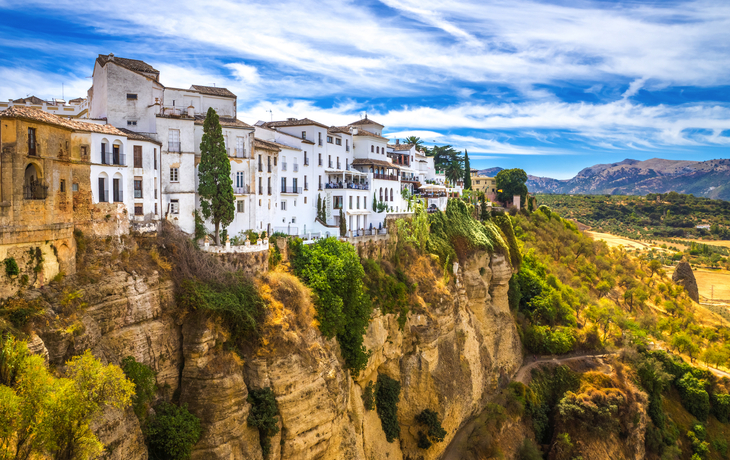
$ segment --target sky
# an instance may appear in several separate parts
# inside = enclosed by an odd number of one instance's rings
[[[705,160],[730,157],[730,1],[573,1],[397,0],[369,1],[293,0],[247,2],[183,0],[179,2],[59,0],[0,1],[0,101],[33,95],[46,99],[86,97],[96,55],[113,53],[117,56],[143,60],[161,71],[160,80],[166,86],[214,85],[228,88],[238,95],[238,118],[251,124],[262,120],[308,117],[328,125],[343,125],[367,116],[386,126],[384,136],[395,139],[416,134],[430,145],[450,145],[469,152],[472,168],[521,167],[529,174],[565,179],[594,164],[654,158]]]

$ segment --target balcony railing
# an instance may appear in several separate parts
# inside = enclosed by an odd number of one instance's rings
[[[338,160],[337,165],[337,169],[340,170],[341,168],[341,164]]]
[[[293,165],[293,172],[298,172],[299,170],[298,165],[299,164],[295,163]]]
[[[319,138],[318,145],[321,146],[323,145],[323,141],[320,139]]]
[[[374,179],[386,180],[390,180],[397,181],[398,179],[397,175],[387,174],[382,174],[374,173],[373,176]]]
[[[369,184],[365,183],[359,183],[349,182],[347,183],[335,182],[325,184],[325,189],[341,189],[364,190],[369,190]],[[321,185],[320,188],[321,191]]]
[[[168,152],[179,153],[181,152],[181,143],[179,142],[168,142]]]
[[[270,173],[272,172],[272,168],[271,164],[268,164],[268,169],[267,167],[268,173]]]
[[[120,166],[126,165],[126,156],[125,154],[110,152],[106,152],[102,151],[101,154],[102,164],[109,165],[122,165]]]
[[[113,193],[114,202],[123,202],[123,191],[121,190],[114,190]]]
[[[143,190],[134,190],[134,197],[135,199],[139,199],[143,198],[142,191]]]
[[[318,166],[322,166],[323,164],[323,160],[320,158],[318,161]]]
[[[24,187],[24,198],[31,200],[42,200],[46,199],[47,195],[48,186],[38,181],[33,181]]]
[[[287,186],[285,187],[281,187],[281,193],[292,194],[301,194],[302,192],[302,188],[300,187]]]
[[[346,147],[346,151],[348,151],[349,153],[350,149],[349,145],[347,146]]]
[[[235,156],[238,158],[247,158],[245,149],[243,148],[236,148],[235,151]]]
[[[305,182],[304,186],[304,190],[306,191],[310,189],[309,188],[308,183]]]
[[[272,187],[270,186],[268,186],[268,195],[272,195]]]
[[[287,171],[287,162],[283,162],[281,163],[282,167],[282,171]]]
[[[246,186],[238,187],[234,187],[234,194],[238,195],[249,194],[250,194],[250,185],[244,185]]]
[[[330,160],[328,163],[328,166],[331,170],[333,167],[333,162]]]
[[[99,191],[99,202],[108,202],[109,200],[109,190]]]
[[[304,166],[309,166],[309,160],[310,159],[306,158],[304,160]]]
[[[259,172],[263,172],[263,167],[262,163],[259,163],[258,166],[258,170]]]

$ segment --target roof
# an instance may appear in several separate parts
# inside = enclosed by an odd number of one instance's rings
[[[392,145],[394,144],[388,144],[387,147],[396,151],[406,151],[410,150],[413,146],[413,144],[398,144]]]
[[[0,118],[18,118],[55,125],[71,130],[75,131],[100,133],[126,137],[126,134],[111,125],[102,125],[98,124],[81,122],[69,119],[62,118],[50,113],[45,112],[41,109],[23,106],[13,106],[1,112],[0,113]]]
[[[269,140],[263,140],[258,138],[254,138],[255,141],[258,140],[267,143],[265,144],[269,144],[273,147],[277,147],[280,149],[284,149],[295,150],[300,151],[301,149],[300,148],[291,146],[273,141]]]
[[[198,85],[192,85],[190,89],[195,90],[203,94],[226,97],[232,97],[236,98],[237,96],[226,88],[220,87],[214,87]]]
[[[258,138],[254,138],[254,148],[266,150],[280,151],[280,144],[273,142],[263,140]],[[288,145],[287,148],[291,148]]]
[[[46,101],[43,100],[35,96],[28,96],[30,97],[15,99],[17,100],[13,100],[14,103],[22,103],[24,104],[28,102],[32,104],[41,105]]]
[[[357,159],[354,159],[351,164],[352,166],[371,165],[375,165],[389,168],[400,169],[399,166],[393,164],[389,162],[382,160],[371,159],[365,158],[361,158]]]
[[[271,122],[267,122],[263,125],[268,127],[272,127],[301,126],[307,126],[312,125],[321,127],[326,129],[330,129],[325,125],[307,118],[302,119],[293,119],[281,121]]]
[[[376,122],[371,119],[368,119],[366,114],[365,118],[349,124],[348,126],[353,126],[372,125],[376,125],[381,127],[385,126]]]
[[[352,134],[355,136],[362,136],[373,137],[387,141],[388,139],[370,132],[363,129],[358,129],[358,130],[357,134]]]
[[[222,127],[229,127],[248,128],[253,129],[253,126],[241,121],[236,118],[228,117],[219,117],[219,121]],[[195,115],[195,125],[202,125],[206,117],[205,115]]]
[[[339,134],[350,134],[350,130],[345,127],[343,127],[332,126],[328,128],[328,133]]]
[[[126,135],[128,139],[151,142],[159,145],[163,145],[155,139],[127,129],[125,128],[116,128],[120,131]]]
[[[85,99],[86,98],[78,97],[80,98],[76,98],[69,100],[69,103],[79,102],[80,103],[84,101]]]
[[[143,61],[139,60],[116,57],[112,52],[108,55],[98,55],[97,60],[102,67],[109,62],[113,62],[120,66],[136,72],[151,73],[159,74],[159,71]]]

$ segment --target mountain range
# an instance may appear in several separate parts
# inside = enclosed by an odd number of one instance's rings
[[[704,161],[670,160],[656,158],[643,161],[629,159],[616,163],[595,165],[584,169],[571,179],[564,180],[528,175],[527,187],[531,193],[573,194],[609,194],[642,195],[649,193],[665,193],[670,191],[717,199],[730,200],[730,159],[720,159]],[[503,168],[496,167],[478,171],[482,175],[493,177]]]

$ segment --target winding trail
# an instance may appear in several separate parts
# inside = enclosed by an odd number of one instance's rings
[[[512,380],[520,382],[524,384],[529,384],[532,369],[546,363],[552,363],[556,364],[588,358],[603,358],[617,353],[617,351],[600,351],[602,352],[584,353],[562,357],[558,356],[542,357],[532,361],[528,355],[526,362],[518,371]]]

